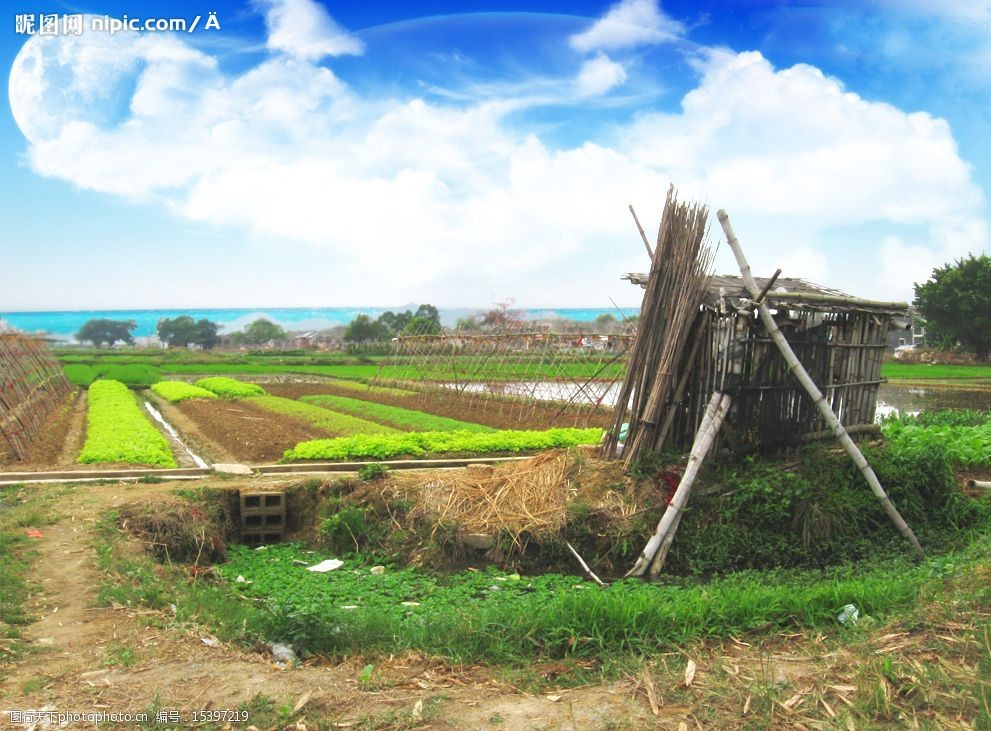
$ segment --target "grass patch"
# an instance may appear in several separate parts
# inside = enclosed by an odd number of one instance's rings
[[[403,430],[416,431],[452,431],[489,432],[496,431],[494,428],[433,415],[419,411],[334,395],[304,396],[299,400],[347,414],[365,416],[374,420]]]
[[[958,365],[920,364],[893,362],[883,363],[881,370],[881,376],[892,380],[933,379],[991,379],[991,365]]]
[[[619,581],[602,590],[579,577],[555,574],[522,577],[493,569],[434,577],[412,569],[391,569],[378,576],[368,571],[375,559],[355,557],[331,576],[312,573],[292,561],[319,562],[325,555],[283,543],[261,551],[232,546],[229,562],[219,570],[229,581],[242,574],[249,583],[230,584],[242,595],[260,600],[271,614],[271,636],[313,651],[344,653],[414,649],[460,661],[518,662],[531,657],[593,657],[615,653],[653,653],[699,637],[728,637],[756,630],[836,626],[836,615],[845,604],[854,603],[862,612],[878,618],[914,603],[932,568],[898,561],[881,564],[853,565],[821,571],[742,572],[702,584],[654,585],[635,580]]]
[[[200,398],[214,399],[219,397],[216,393],[199,386],[179,381],[161,381],[152,385],[151,389],[154,393],[170,402],[174,403],[189,399]]]
[[[337,460],[366,458],[385,459],[402,455],[417,457],[446,454],[471,454],[501,452],[513,453],[574,446],[581,444],[595,444],[601,440],[602,430],[598,428],[582,429],[562,428],[542,431],[526,431],[506,430],[478,433],[462,431],[448,432],[414,432],[398,434],[371,434],[333,439],[305,441],[285,452],[284,459],[291,460],[324,459]]]
[[[223,377],[209,377],[197,380],[195,386],[202,388],[224,398],[238,398],[265,395],[266,391],[256,384],[248,383],[231,378]]]
[[[292,399],[267,395],[250,398],[251,402],[271,411],[300,419],[329,432],[343,436],[354,435],[389,434],[398,433],[397,429],[388,426]]]
[[[118,527],[118,514],[111,512],[101,518],[96,525],[98,567],[102,574],[97,590],[97,603],[102,606],[123,605],[165,609],[175,605],[175,621],[208,625],[218,638],[227,641],[249,642],[260,639],[267,624],[266,615],[251,602],[232,601],[230,592],[223,587],[188,573],[180,565],[165,565],[158,563],[148,554],[137,552],[125,540],[125,535]]]

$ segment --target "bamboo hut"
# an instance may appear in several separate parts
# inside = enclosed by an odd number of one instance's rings
[[[721,445],[735,451],[784,447],[833,436],[818,409],[793,373],[754,311],[752,298],[740,276],[711,276],[705,288],[700,309],[687,339],[694,346],[685,350],[681,371],[687,375],[684,388],[663,410],[672,414],[666,443],[682,448],[690,447],[713,391],[734,394],[734,405],[720,431]],[[848,433],[861,434],[877,432],[874,421],[881,366],[892,319],[905,317],[908,304],[862,299],[797,278],[756,279],[759,289],[772,285],[764,297],[778,327]],[[628,273],[623,278],[643,287],[647,282],[647,274]]]

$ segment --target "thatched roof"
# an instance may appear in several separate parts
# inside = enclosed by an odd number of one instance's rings
[[[779,277],[766,298],[769,304],[795,309],[819,311],[864,311],[891,314],[904,314],[910,306],[903,302],[883,302],[864,299],[799,278],[789,278]],[[731,275],[713,275],[710,280],[703,302],[708,307],[717,308],[721,301],[725,306],[736,308],[741,300],[751,298],[744,286],[742,277]],[[629,273],[621,277],[635,284],[645,288],[649,275],[645,273]],[[757,287],[763,288],[768,284],[769,278],[756,278]]]

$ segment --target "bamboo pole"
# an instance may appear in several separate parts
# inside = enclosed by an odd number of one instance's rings
[[[981,481],[972,479],[967,481],[967,487],[971,489],[979,489],[989,491],[991,491],[991,481]]]
[[[923,553],[920,543],[912,530],[904,520],[884,490],[874,472],[829,405],[821,392],[801,364],[774,320],[765,302],[759,302],[758,307],[760,318],[786,361],[791,372],[801,384],[819,410],[825,422],[856,464],[873,492],[880,501],[885,512],[901,534],[908,540],[919,553]],[[746,288],[755,298],[759,292],[740,244],[734,233],[727,212],[719,209],[717,216],[740,268]]]
[[[696,436],[685,471],[672,499],[651,537],[632,568],[625,576],[641,576],[647,571],[659,548],[675,524],[680,521],[680,514],[687,500],[704,458],[710,449],[722,422],[729,410],[733,399],[729,395],[716,391],[711,397]]]

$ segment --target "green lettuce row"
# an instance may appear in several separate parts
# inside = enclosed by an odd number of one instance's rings
[[[451,431],[490,432],[497,430],[488,426],[466,422],[409,409],[380,404],[351,398],[331,395],[303,396],[300,400],[337,411],[362,417],[366,417],[404,430],[419,431]]]
[[[601,439],[604,430],[597,428],[581,429],[561,428],[542,431],[503,430],[484,433],[474,433],[466,431],[444,432],[415,432],[387,435],[361,435],[345,438],[305,441],[284,452],[285,460],[341,460],[363,458],[385,459],[403,455],[414,456],[437,455],[447,453],[471,453],[516,452],[575,446],[581,444],[597,444]]]
[[[227,377],[208,377],[197,380],[194,385],[212,392],[219,396],[226,398],[239,398],[265,395],[266,391],[256,384],[248,383]]]
[[[268,410],[303,420],[317,427],[342,436],[365,434],[382,434],[399,433],[397,429],[370,421],[287,398],[267,395],[252,397],[250,401]]]
[[[130,387],[139,388],[146,388],[161,379],[159,368],[145,364],[127,364],[105,363],[93,365],[73,363],[63,366],[66,377],[73,385],[87,387],[96,380],[101,378],[118,381]]]
[[[150,386],[152,391],[163,398],[173,403],[189,399],[200,398],[215,399],[219,397],[213,392],[195,385],[179,381],[161,381]]]
[[[98,380],[90,386],[88,394],[87,433],[86,441],[77,461],[81,463],[121,463],[176,467],[176,461],[166,439],[148,420],[131,391],[122,383],[110,380]]]

